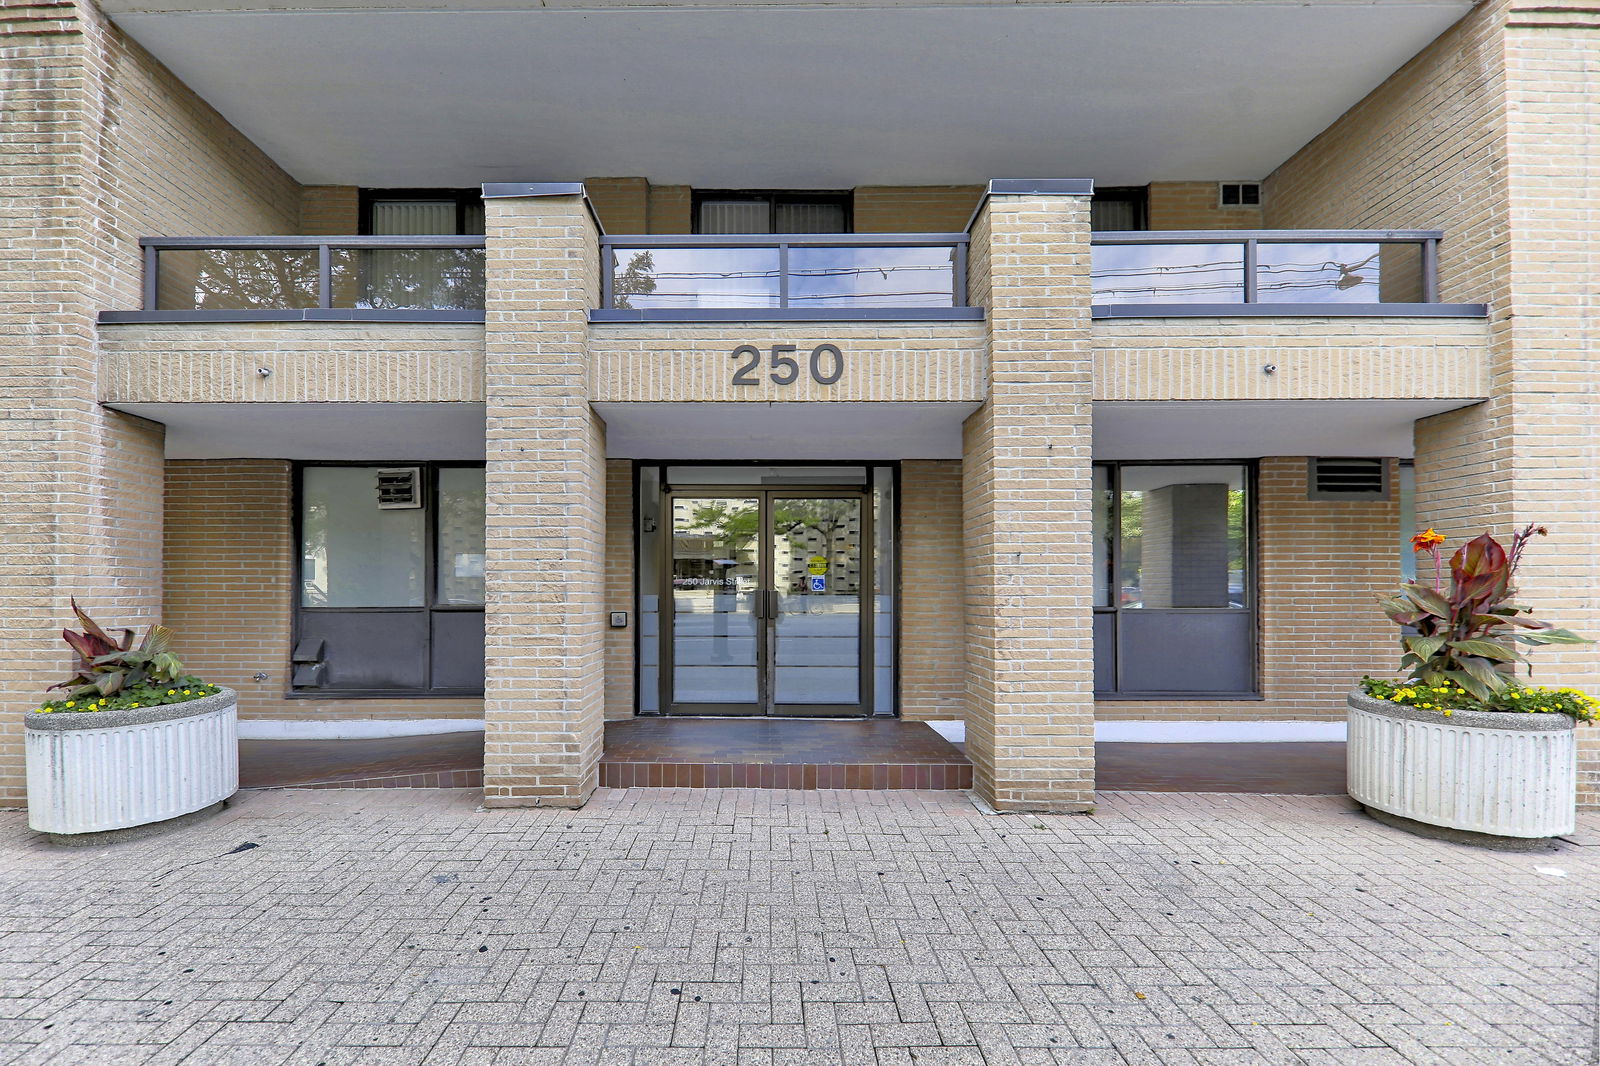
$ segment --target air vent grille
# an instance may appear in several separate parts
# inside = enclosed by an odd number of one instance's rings
[[[420,508],[422,504],[420,493],[420,468],[394,468],[377,470],[377,487],[378,505],[380,509]]]
[[[1372,499],[1387,499],[1389,495],[1389,462],[1383,458],[1346,458],[1318,457],[1310,460],[1308,476],[1309,498],[1329,500]]]

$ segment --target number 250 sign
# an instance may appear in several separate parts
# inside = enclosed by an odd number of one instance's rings
[[[822,343],[811,349],[808,362],[809,375],[817,384],[828,385],[836,383],[844,373],[844,361],[841,349],[832,343]],[[779,385],[791,385],[798,380],[801,372],[800,362],[792,355],[799,350],[794,344],[778,344],[771,347],[768,354],[769,379]],[[755,346],[746,344],[738,347],[731,353],[731,359],[744,361],[733,370],[732,384],[738,386],[755,386],[761,383],[757,377],[763,361],[763,352]]]

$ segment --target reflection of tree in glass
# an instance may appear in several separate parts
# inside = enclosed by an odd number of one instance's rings
[[[163,267],[169,275],[180,274],[186,264],[193,270],[193,306],[197,309],[292,309],[316,306],[318,289],[317,272],[317,252],[313,249],[206,249],[190,252],[163,252]]]
[[[484,307],[484,248],[417,248],[343,249],[333,249],[334,305],[375,309],[480,310]],[[183,308],[186,270],[192,274],[193,308],[275,310],[312,308],[320,305],[317,249],[216,249],[163,251],[161,267],[162,306]],[[355,283],[359,273],[359,297],[349,292],[347,286]]]
[[[397,248],[393,249],[372,249],[364,254],[364,296],[360,306],[373,309],[478,310],[484,308],[484,248]]]
[[[649,295],[656,291],[657,283],[653,275],[654,267],[653,253],[641,250],[631,257],[626,267],[615,273],[613,281],[613,307],[626,309],[633,307],[629,297]]]
[[[695,508],[689,523],[695,529],[701,531],[715,542],[724,546],[728,557],[733,557],[740,551],[747,550],[750,544],[757,536],[759,528],[759,510],[741,503],[731,504],[720,501]]]

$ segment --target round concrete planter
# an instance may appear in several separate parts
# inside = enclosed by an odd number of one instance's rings
[[[39,832],[61,835],[101,833],[168,821],[216,805],[238,790],[236,693],[224,688],[215,695],[175,705],[84,713],[27,713],[25,723],[29,826]]]
[[[1373,811],[1429,826],[1511,841],[1543,839],[1570,833],[1575,829],[1576,753],[1574,720],[1565,715],[1457,711],[1448,719],[1438,712],[1402,706],[1354,692],[1348,697],[1348,788],[1350,796]]]

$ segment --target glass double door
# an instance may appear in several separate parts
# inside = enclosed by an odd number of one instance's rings
[[[664,577],[662,707],[673,714],[858,716],[870,713],[871,695],[871,512],[866,494],[858,489],[674,490],[665,499],[671,523]]]

